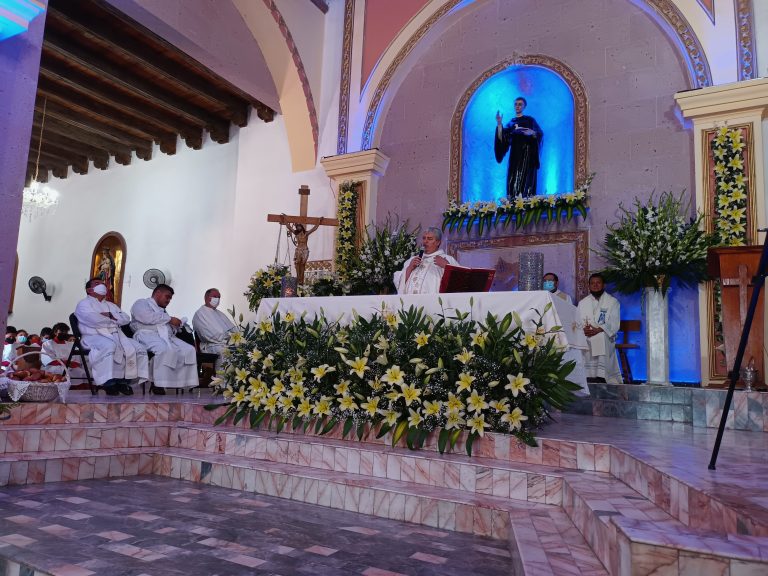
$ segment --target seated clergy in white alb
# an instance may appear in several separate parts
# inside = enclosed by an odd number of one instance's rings
[[[200,348],[202,352],[211,353],[218,355],[215,366],[217,372],[220,367],[222,360],[222,353],[227,345],[230,335],[236,328],[231,319],[225,314],[217,309],[220,302],[220,291],[214,287],[206,291],[204,297],[205,304],[195,312],[192,322],[193,328],[200,342]]]
[[[114,395],[120,392],[128,395],[133,393],[130,384],[148,380],[148,364],[146,351],[140,344],[129,338],[121,331],[120,326],[130,323],[130,317],[115,304],[106,300],[107,288],[101,279],[93,278],[85,284],[87,296],[76,305],[75,314],[78,321],[83,346],[89,349],[88,361],[94,381],[98,385],[104,386],[108,394]]]
[[[589,283],[590,295],[582,299],[578,305],[578,313],[584,327],[584,333],[589,341],[589,349],[584,352],[587,380],[615,384],[623,383],[615,349],[615,338],[620,326],[620,305],[617,299],[604,292],[604,278],[600,273],[590,275]]]
[[[174,336],[180,329],[183,323],[180,319],[169,315],[165,310],[174,295],[173,289],[165,284],[160,284],[153,290],[151,298],[137,300],[131,308],[131,327],[134,332],[134,338],[155,355],[152,361],[152,379],[155,393],[164,394],[164,388],[191,388],[198,385],[198,381],[195,348]]]
[[[448,264],[458,266],[458,262],[452,257],[448,255],[440,248],[442,233],[438,228],[430,227],[422,235],[422,248],[417,255],[413,256],[406,261],[402,270],[395,273],[393,278],[398,294],[425,294],[438,293],[444,272],[444,268]]]

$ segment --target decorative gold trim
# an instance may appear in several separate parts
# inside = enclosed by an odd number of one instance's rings
[[[754,147],[754,122],[735,125],[729,125],[729,129],[739,129],[743,132],[746,145],[744,151],[745,162],[747,169],[747,227],[745,244],[756,242],[758,232],[756,191],[754,185],[756,174]],[[709,233],[715,230],[714,211],[714,167],[711,146],[711,138],[717,131],[719,127],[715,127],[710,129],[702,130],[701,140],[702,144],[702,156],[704,165],[703,182],[703,210],[709,212],[705,218],[705,228]],[[707,307],[706,318],[708,334],[707,344],[709,363],[708,369],[709,383],[723,381],[727,378],[727,365],[723,368],[718,366],[718,359],[723,354],[716,350],[714,281],[708,281],[705,286]]]
[[[687,60],[693,86],[699,88],[713,85],[710,68],[702,45],[692,28],[678,7],[670,0],[644,0],[654,10],[671,26],[671,31],[675,33],[684,50],[684,54]]]
[[[754,18],[752,4],[752,0],[736,0],[736,23],[737,49],[739,69],[739,80],[749,80],[757,77],[757,70],[755,65],[756,43],[754,32]]]
[[[561,61],[546,55],[536,54],[532,55],[515,56],[503,60],[477,77],[460,98],[452,118],[451,129],[449,190],[449,200],[462,201],[460,196],[462,127],[464,114],[469,101],[476,91],[487,79],[509,67],[517,65],[539,66],[550,69],[560,75],[569,87],[574,99],[574,157],[575,175],[574,186],[586,179],[588,174],[588,100],[584,84],[575,71]],[[560,192],[571,192],[565,189]]]
[[[671,33],[675,34],[683,49],[683,55],[687,62],[692,86],[698,88],[712,85],[710,68],[702,46],[683,14],[671,0],[644,0],[669,25]],[[383,97],[398,67],[418,43],[434,25],[441,18],[463,1],[461,0],[449,0],[418,28],[399,51],[386,70],[375,90],[367,111],[361,141],[361,149],[366,150],[371,148],[374,123],[378,116]]]
[[[398,67],[418,43],[434,25],[437,21],[463,1],[461,0],[449,0],[418,28],[396,55],[379,82],[374,92],[366,115],[362,137],[362,150],[370,149],[374,122],[377,115],[384,95]]]
[[[349,118],[349,102],[351,78],[352,52],[353,45],[354,17],[355,0],[345,0],[344,24],[341,73],[340,85],[339,108],[337,150],[337,154],[345,154],[347,151],[347,145]]]
[[[575,268],[576,298],[577,303],[589,293],[588,284],[589,258],[589,233],[586,229],[572,232],[546,232],[531,234],[520,234],[502,235],[489,238],[478,238],[461,240],[449,237],[447,241],[447,253],[455,258],[460,250],[464,251],[494,248],[559,244],[573,244],[575,251]]]

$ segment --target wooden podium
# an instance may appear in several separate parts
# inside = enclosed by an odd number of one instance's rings
[[[723,247],[713,248],[708,251],[707,267],[709,276],[720,279],[722,296],[722,323],[727,369],[729,373],[733,368],[753,289],[753,278],[758,270],[763,246],[745,246],[743,247]],[[762,384],[765,380],[763,356],[764,326],[764,292],[761,291],[753,320],[747,345],[742,362],[742,369],[754,359],[754,366],[758,371],[758,383]]]

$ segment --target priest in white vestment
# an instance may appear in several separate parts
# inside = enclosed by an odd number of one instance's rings
[[[130,317],[115,304],[106,300],[107,289],[103,281],[95,277],[86,283],[86,297],[77,304],[75,311],[79,326],[83,346],[90,350],[88,360],[94,382],[98,385],[104,386],[108,394],[114,395],[120,392],[129,395],[133,393],[130,384],[148,380],[148,365],[146,349],[124,334],[120,327],[130,322]]]
[[[438,293],[444,272],[445,266],[449,264],[459,266],[458,262],[452,257],[448,255],[440,248],[442,233],[439,228],[431,227],[422,234],[422,250],[417,254],[406,261],[401,271],[395,273],[393,280],[399,294],[427,294]]]
[[[604,289],[604,278],[599,274],[592,274],[589,280],[590,295],[581,300],[578,305],[579,318],[583,324],[584,333],[589,342],[589,349],[585,351],[585,365],[588,380],[603,379],[606,383],[617,384],[623,383],[615,348],[615,339],[620,327],[620,305],[617,299],[606,293]]]
[[[155,355],[152,361],[152,379],[155,393],[164,394],[164,388],[190,388],[198,386],[198,380],[195,348],[175,336],[181,328],[183,323],[180,319],[169,315],[165,310],[175,292],[167,284],[160,284],[154,288],[151,298],[137,300],[131,308],[131,327],[134,332],[134,338]]]
[[[220,368],[222,361],[222,353],[226,348],[230,334],[237,329],[231,319],[224,313],[217,309],[221,298],[220,291],[214,287],[206,291],[204,295],[204,305],[199,308],[193,316],[192,325],[200,343],[201,352],[212,353],[218,356],[215,365],[216,372]]]

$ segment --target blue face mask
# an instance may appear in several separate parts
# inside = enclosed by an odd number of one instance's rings
[[[545,280],[543,283],[543,289],[547,291],[554,292],[555,290],[555,282],[551,280]]]
[[[23,335],[19,336],[17,336],[16,341],[17,343],[22,344],[26,342],[27,341],[27,337]]]

